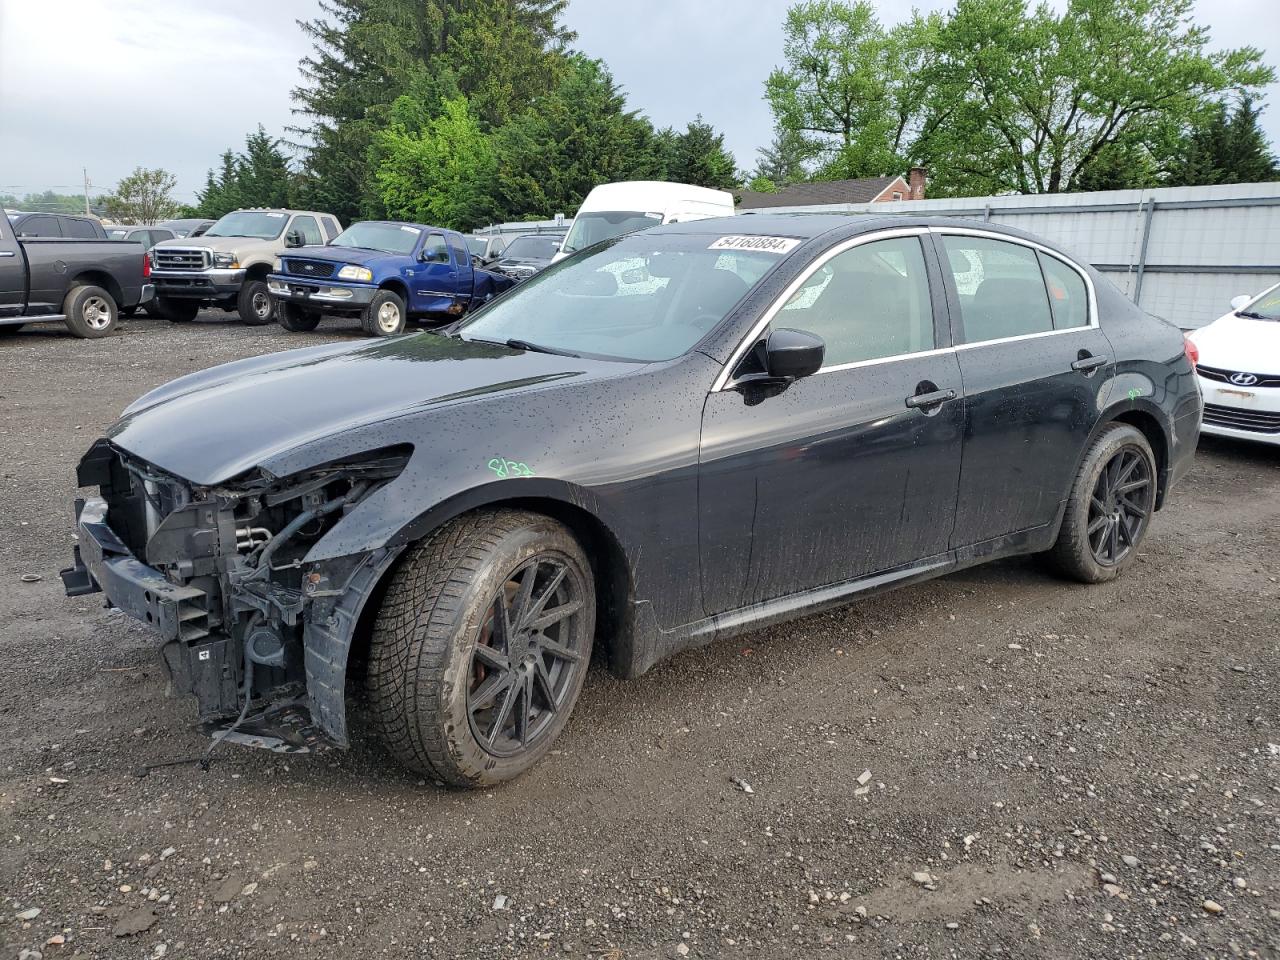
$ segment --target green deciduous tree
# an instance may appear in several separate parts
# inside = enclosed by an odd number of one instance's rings
[[[176,213],[178,205],[171,197],[177,178],[162,169],[145,169],[137,166],[132,174],[121,179],[113,192],[102,198],[105,215],[111,219],[141,224],[152,224],[170,217]]]
[[[464,230],[472,229],[487,219],[492,210],[492,182],[496,164],[493,148],[464,96],[445,101],[439,116],[424,118],[421,104],[406,96],[395,102],[390,126],[377,134],[373,147],[376,181],[383,206],[391,217]]]

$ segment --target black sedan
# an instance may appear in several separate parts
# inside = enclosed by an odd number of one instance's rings
[[[491,269],[508,275],[520,280],[526,280],[551,264],[563,241],[563,235],[530,235],[517,237],[508,245],[500,257],[490,265]]]
[[[80,463],[79,485],[98,488],[79,504],[76,564],[62,575],[70,595],[104,590],[110,603],[157,627],[177,686],[196,695],[200,717],[217,736],[288,751],[349,744],[346,687],[354,677],[367,685],[377,733],[408,768],[453,785],[486,785],[514,777],[547,752],[575,704],[593,653],[630,678],[684,648],[1006,555],[1041,554],[1070,579],[1105,582],[1131,566],[1155,513],[1192,462],[1202,404],[1180,331],[1140,311],[1102,277],[1053,246],[1016,231],[948,220],[763,215],[671,225],[599,244],[555,265],[444,332],[317,347],[235,362],[173,381],[137,400]]]

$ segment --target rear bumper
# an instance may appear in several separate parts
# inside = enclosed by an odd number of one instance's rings
[[[344,309],[358,310],[368,305],[379,290],[371,285],[325,279],[318,280],[291,275],[273,274],[267,278],[269,292],[277,301],[313,304],[328,311]]]
[[[153,270],[150,276],[157,296],[182,299],[221,300],[236,297],[244,281],[246,271],[242,269],[209,269],[211,270],[185,272]]]
[[[67,596],[78,596],[102,591],[110,605],[151,626],[166,640],[180,639],[189,643],[209,634],[208,596],[202,590],[173,584],[159,571],[139,561],[107,524],[107,503],[100,496],[77,501],[77,537],[73,565],[60,573]]]

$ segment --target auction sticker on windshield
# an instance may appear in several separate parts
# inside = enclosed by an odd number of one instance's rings
[[[722,237],[713,242],[708,249],[715,250],[737,250],[766,252],[785,255],[801,244],[801,240],[793,238],[745,235],[747,236],[728,236]]]

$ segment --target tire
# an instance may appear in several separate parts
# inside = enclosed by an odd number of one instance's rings
[[[449,523],[409,551],[394,575],[373,627],[367,679],[372,719],[379,738],[398,761],[418,774],[458,787],[486,787],[515,778],[537,762],[550,748],[566,722],[580,692],[590,656],[595,614],[594,582],[589,562],[575,538],[558,522],[539,514],[501,509],[465,515]],[[532,632],[523,629],[504,642],[495,615],[500,596],[509,617],[514,611],[517,623],[543,620],[564,608],[563,617]]]
[[[1148,440],[1137,428],[1126,424],[1111,423],[1094,439],[1084,457],[1071,490],[1058,539],[1045,558],[1062,575],[1086,583],[1100,583],[1115,579],[1135,562],[1154,510],[1158,479],[1156,461]]]
[[[304,332],[314,330],[318,325],[321,319],[321,314],[311,311],[304,311],[299,305],[288,302],[279,302],[276,307],[277,315],[277,320],[280,326],[289,331],[296,332]]]
[[[118,318],[118,307],[109,293],[101,287],[89,285],[74,286],[67,294],[63,304],[64,321],[69,331],[76,337],[84,339],[93,339],[107,336],[115,329]]]
[[[390,290],[379,290],[361,313],[361,326],[364,332],[370,336],[387,337],[399,334],[405,330],[407,313],[405,303],[397,294]]]
[[[153,309],[161,316],[173,323],[185,323],[194,321],[200,310],[200,302],[196,300],[180,299],[165,297],[160,297],[155,300]]]
[[[267,284],[264,280],[250,280],[243,283],[237,299],[236,309],[243,323],[252,326],[261,326],[271,323],[275,316],[275,302],[270,296]]]

